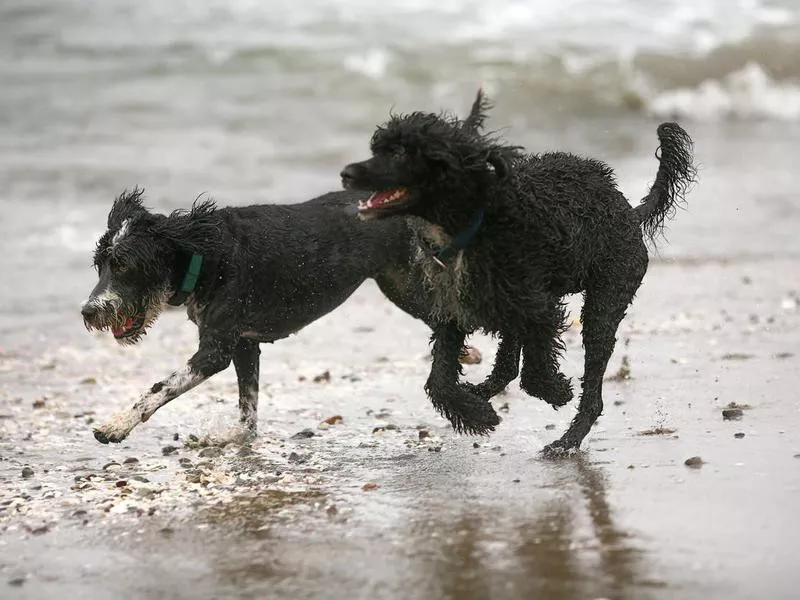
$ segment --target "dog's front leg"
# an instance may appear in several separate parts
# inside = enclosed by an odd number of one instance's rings
[[[197,353],[188,361],[185,367],[174,372],[165,379],[156,383],[131,407],[118,413],[103,425],[94,429],[94,436],[100,442],[106,444],[110,442],[118,443],[124,440],[137,425],[146,421],[161,407],[182,394],[190,390],[216,373],[225,369],[231,362],[234,344],[229,341],[210,336],[201,337],[200,346]]]
[[[486,400],[472,393],[467,386],[460,384],[458,380],[461,373],[461,367],[458,357],[466,335],[453,321],[435,326],[433,336],[433,362],[430,375],[426,383],[425,388],[435,408],[450,421],[456,431],[460,433],[483,434],[493,431],[500,420],[491,404]]]

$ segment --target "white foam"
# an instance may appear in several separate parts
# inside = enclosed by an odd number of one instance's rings
[[[790,121],[800,120],[800,86],[790,83],[774,81],[758,64],[750,63],[741,69],[731,73],[722,80],[707,80],[693,88],[683,88],[661,92],[646,102],[649,113],[664,118],[672,118],[677,117],[698,120],[720,120],[732,118],[754,119],[768,119]]]
[[[346,57],[344,64],[347,69],[374,79],[381,79],[385,74],[388,66],[390,62],[390,58],[386,50],[379,48],[373,48],[362,54],[356,54]]]

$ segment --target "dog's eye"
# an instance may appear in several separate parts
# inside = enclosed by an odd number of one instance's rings
[[[400,160],[406,157],[406,151],[404,147],[399,146],[392,149],[391,153],[391,157],[396,160]]]
[[[118,262],[115,266],[115,271],[119,274],[123,274],[129,271],[129,267],[126,263]]]

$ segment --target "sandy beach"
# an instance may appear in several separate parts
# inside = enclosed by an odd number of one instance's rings
[[[2,356],[0,498],[1,571],[10,598],[47,598],[66,593],[91,598],[408,598],[764,598],[792,598],[798,579],[792,550],[800,522],[794,510],[800,489],[796,354],[800,317],[796,261],[773,260],[756,262],[654,265],[624,325],[606,386],[606,409],[578,457],[562,461],[542,460],[536,453],[565,427],[575,408],[556,411],[522,394],[516,384],[494,401],[505,421],[491,438],[457,437],[432,410],[420,389],[428,368],[425,328],[387,304],[373,285],[365,285],[344,307],[292,338],[265,348],[262,360],[261,436],[251,447],[197,448],[193,440],[222,430],[236,419],[235,380],[230,370],[164,408],[120,446],[101,446],[92,439],[91,424],[128,404],[180,353],[190,353],[195,333],[181,314],[167,314],[140,347],[124,350],[105,337],[89,345],[32,356],[5,351]],[[566,373],[578,377],[582,358],[577,324],[569,331]],[[493,339],[474,337],[487,360],[466,370],[473,381],[486,373],[495,348]],[[742,409],[730,421],[722,416],[729,405]],[[683,464],[698,455],[701,466]]]
[[[795,548],[800,537],[800,212],[796,167],[800,135],[800,1],[513,0],[252,2],[233,0],[176,3],[157,0],[10,0],[0,5],[0,540],[0,599],[210,599],[695,600],[794,599],[800,582]],[[259,436],[251,446],[208,444],[237,420],[236,384],[232,367],[167,406],[119,445],[102,446],[92,437],[92,427],[131,403],[194,353],[197,333],[180,309],[164,314],[142,343],[128,349],[83,328],[79,308],[97,280],[89,259],[113,198],[126,188],[145,187],[148,206],[159,213],[187,207],[201,193],[224,205],[299,201],[338,188],[341,167],[367,157],[370,134],[393,111],[466,111],[480,83],[496,103],[486,127],[534,152],[558,149],[603,159],[615,169],[621,190],[635,205],[656,176],[656,126],[677,119],[694,138],[700,180],[651,256],[650,270],[622,326],[605,387],[605,410],[577,456],[561,461],[542,460],[538,451],[561,434],[575,413],[575,402],[558,411],[521,393],[517,381],[493,401],[504,422],[490,438],[458,437],[431,406],[422,389],[430,367],[427,328],[395,309],[369,281],[343,306],[289,339],[262,346]],[[582,375],[579,298],[574,298],[563,371],[575,379]],[[491,369],[497,341],[476,334],[485,361],[464,370],[476,382]]]

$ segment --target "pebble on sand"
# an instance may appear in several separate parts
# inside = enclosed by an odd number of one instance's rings
[[[740,439],[745,437],[745,433],[741,432],[738,432],[734,434],[734,436],[735,438]]]
[[[162,453],[165,457],[166,456],[176,453],[178,451],[178,447],[171,445],[167,445],[162,448]]]
[[[730,408],[722,410],[722,416],[724,420],[737,420],[742,418],[743,414],[742,409],[738,408]]]
[[[701,468],[704,462],[700,456],[694,456],[685,460],[684,464],[688,467],[691,468],[697,469]]]
[[[208,458],[212,458],[220,456],[223,452],[221,448],[212,446],[213,447],[208,447],[201,450],[198,454],[199,457]]]
[[[301,431],[296,433],[292,436],[292,439],[302,439],[314,437],[316,435],[313,430],[309,429],[305,429]]]
[[[373,482],[367,482],[362,486],[362,490],[365,491],[371,491],[376,489],[380,486],[377,483]]]
[[[31,467],[27,466],[24,466],[22,470],[21,474],[23,478],[29,478],[33,476],[34,475],[34,471]]]

